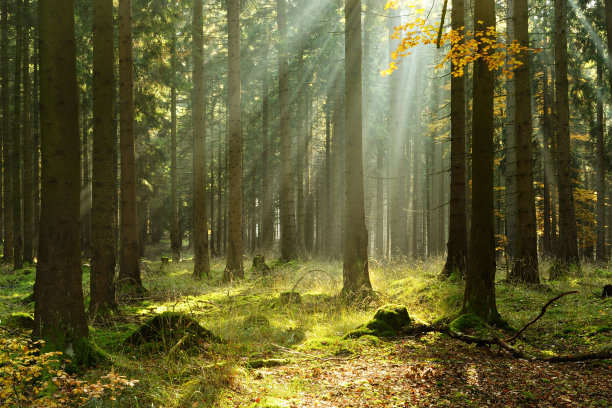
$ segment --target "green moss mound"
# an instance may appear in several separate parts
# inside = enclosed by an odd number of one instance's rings
[[[480,318],[474,314],[468,313],[469,314],[464,314],[460,316],[454,320],[449,324],[450,329],[455,330],[453,331],[463,332],[470,329],[479,329],[484,327],[484,321]]]
[[[411,326],[412,322],[408,314],[406,307],[402,305],[391,305],[383,306],[377,310],[372,320],[369,321],[363,325],[348,333],[343,337],[344,339],[357,338],[364,336],[371,336],[379,338],[383,338],[396,337],[406,328]]]
[[[20,313],[14,313],[9,316],[7,320],[7,325],[13,328],[17,328],[31,330],[34,328],[34,318],[32,314],[26,313],[18,312]]]
[[[178,349],[183,350],[198,346],[204,342],[221,342],[221,339],[213,333],[200,325],[194,318],[182,313],[173,313],[169,312],[157,315],[145,322],[124,341],[124,345],[138,346],[142,346],[151,351],[174,350]]]

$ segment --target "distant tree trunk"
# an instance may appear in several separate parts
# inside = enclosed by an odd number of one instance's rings
[[[331,233],[332,211],[331,204],[332,166],[331,159],[332,155],[331,146],[331,121],[332,103],[329,89],[326,96],[325,111],[325,175],[324,198],[324,214],[323,219],[324,224],[321,228],[321,232],[324,234],[323,243],[324,247],[323,252],[323,257],[328,258],[330,254],[330,249],[332,237]]]
[[[21,128],[22,123],[21,86],[23,39],[23,0],[16,0],[16,13],[15,17],[16,33],[14,76],[14,80],[13,87],[14,91],[13,108],[14,108],[12,141],[12,159],[11,163],[12,167],[12,195],[13,227],[13,261],[14,269],[23,269],[23,238],[22,209],[21,166]]]
[[[296,215],[295,217],[294,185],[293,154],[290,125],[291,124],[290,111],[288,71],[288,40],[286,18],[286,0],[277,0],[277,20],[279,40],[278,44],[279,82],[280,126],[281,150],[281,176],[280,209],[281,233],[281,260],[289,261],[297,258]]]
[[[205,117],[206,111],[204,103],[205,94],[204,89],[204,56],[203,33],[203,0],[194,0],[193,27],[193,56],[194,60],[193,77],[194,84],[192,105],[193,113],[193,189],[194,193],[193,210],[194,269],[193,274],[194,278],[210,277],[210,269],[208,247],[208,228],[206,214],[206,157],[205,134]]]
[[[227,6],[228,20],[228,83],[229,93],[228,97],[229,129],[228,148],[229,170],[229,211],[228,246],[227,261],[224,273],[224,281],[231,281],[235,278],[244,278],[243,259],[242,224],[242,207],[243,203],[242,190],[242,145],[241,112],[241,81],[240,58],[240,0],[228,0]]]
[[[224,131],[220,130],[219,131],[217,143],[218,147],[217,152],[217,230],[216,249],[216,253],[220,256],[221,254],[224,228],[223,223],[224,216],[223,215],[223,206],[222,208],[223,200],[222,188],[225,178],[222,178],[222,169],[224,168],[224,164],[222,156],[222,150],[221,145]]]
[[[375,245],[376,253],[379,257],[383,257],[385,252],[384,249],[384,167],[385,151],[383,141],[378,141],[378,144],[376,156],[377,163],[376,172],[377,176],[376,185],[376,231],[375,235],[376,243]]]
[[[391,256],[400,255],[407,255],[409,251],[408,244],[407,215],[408,199],[406,189],[406,178],[407,174],[406,161],[406,134],[402,130],[401,124],[404,116],[400,100],[401,90],[400,79],[403,71],[399,70],[391,77],[390,88],[389,129],[390,147],[389,158],[391,171],[389,207],[391,222],[389,226],[391,243]],[[388,23],[388,28],[390,35],[394,33],[394,27],[401,23],[398,10],[392,10]],[[398,41],[389,41],[390,52],[394,52]]]
[[[518,66],[515,72],[516,84],[516,102],[515,115],[517,151],[517,218],[518,226],[513,266],[509,278],[515,281],[523,283],[539,283],[537,243],[537,231],[533,171],[531,92],[531,83],[529,53],[523,52],[518,55],[518,59],[522,64]],[[528,0],[513,0],[514,16],[515,39],[524,47],[529,48],[528,17]]]
[[[35,285],[35,311],[33,337],[45,339],[47,348],[63,351],[70,350],[74,352],[73,360],[77,363],[89,363],[91,349],[88,342],[88,327],[83,303],[81,258],[79,241],[80,187],[80,170],[77,87],[76,78],[76,53],[74,23],[74,4],[72,0],[60,1],[38,0],[38,16],[40,31],[41,96],[42,188],[41,219],[41,235]]]
[[[272,200],[272,190],[269,177],[270,167],[270,152],[269,119],[270,119],[269,108],[269,86],[268,61],[268,47],[264,46],[263,52],[264,70],[263,74],[262,91],[263,95],[262,100],[262,182],[263,191],[262,193],[261,236],[261,249],[265,252],[269,251],[272,245],[274,237],[274,210]]]
[[[296,205],[296,219],[297,249],[299,255],[304,255],[305,249],[305,194],[304,189],[305,171],[304,158],[306,154],[305,148],[306,144],[306,128],[305,95],[304,50],[302,42],[300,40],[297,59],[298,81],[296,126],[297,140],[296,173],[296,188],[297,192],[296,196],[297,200]],[[301,29],[299,35],[304,35]]]
[[[473,122],[472,139],[472,167],[479,170],[473,173],[472,188],[472,213],[469,252],[478,255],[469,257],[466,275],[466,284],[463,302],[463,313],[472,313],[489,322],[494,322],[499,319],[495,297],[495,254],[493,182],[494,149],[493,140],[493,108],[495,76],[483,59],[479,59],[474,64],[473,87],[473,113],[478,120]],[[474,24],[476,33],[487,39],[486,28],[496,26],[494,0],[483,0],[474,3]],[[482,52],[482,43],[478,49]]]
[[[572,175],[572,163],[570,147],[569,106],[568,81],[567,32],[567,0],[554,0],[555,18],[555,77],[556,105],[557,161],[559,196],[559,255],[560,267],[552,269],[552,279],[568,272],[570,264],[578,263],[577,229],[576,224]]]
[[[12,195],[12,165],[11,161],[12,157],[12,141],[10,131],[9,84],[8,38],[8,1],[2,1],[1,8],[1,53],[2,85],[1,89],[2,95],[2,138],[3,160],[3,235],[3,261],[7,263],[13,261],[13,228]]]
[[[32,138],[33,146],[33,186],[34,218],[34,238],[33,251],[37,252],[39,239],[40,203],[40,143],[39,93],[39,61],[38,42],[35,40],[34,49],[34,63],[33,96],[33,107],[32,118],[33,134]],[[35,27],[35,35],[38,39],[38,33]]]
[[[603,101],[599,97],[597,100],[597,109],[596,148],[597,180],[596,184],[597,194],[596,215],[597,219],[596,242],[596,261],[603,262],[607,261],[605,229],[606,229],[606,215],[605,211],[606,193],[605,168],[605,155],[606,153],[604,141]],[[597,68],[597,85],[599,90],[603,93],[603,65],[601,61],[598,61]]]
[[[179,262],[182,243],[179,234],[179,229],[178,208],[179,204],[178,195],[178,181],[177,158],[177,115],[176,108],[177,100],[176,77],[177,73],[176,38],[176,34],[173,32],[171,47],[171,68],[172,72],[171,85],[171,206],[170,229],[170,238],[171,250],[173,258],[173,262]]]
[[[214,136],[215,126],[211,126],[209,148],[210,153],[209,158],[209,172],[210,182],[209,186],[210,202],[210,213],[209,217],[210,233],[209,247],[210,249],[210,256],[212,257],[216,256],[215,246],[216,242],[216,228],[214,216],[215,204],[215,186],[214,147]],[[211,112],[211,122],[214,115],[214,106]]]
[[[447,246],[447,259],[442,272],[442,276],[447,277],[455,270],[463,277],[467,264],[468,254],[466,198],[466,166],[465,157],[466,153],[465,142],[466,125],[465,100],[465,77],[451,77],[451,164],[449,234]],[[451,25],[454,30],[458,30],[465,26],[465,7],[464,0],[453,0],[451,14]]]
[[[92,243],[91,254],[90,303],[88,313],[92,315],[116,309],[115,294],[116,240],[116,181],[115,166],[117,155],[116,131],[114,121],[114,111],[115,85],[113,60],[114,62],[114,38],[113,0],[94,0],[93,8],[93,148],[91,230]]]
[[[132,26],[132,0],[119,0],[118,15],[119,50],[119,87],[120,121],[121,180],[120,237],[121,241],[120,250],[120,267],[118,282],[120,286],[132,286],[142,288],[139,263],[138,226],[137,205],[134,121],[133,59]]]
[[[81,190],[81,244],[82,258],[89,259],[91,255],[91,182],[89,174],[89,140],[87,118],[88,104],[85,94],[82,98],[81,115],[82,143],[82,162],[83,174]],[[25,205],[24,207],[24,215],[25,213]]]
[[[345,159],[345,232],[343,264],[343,284],[342,295],[348,299],[362,299],[372,294],[372,288],[369,276],[368,253],[368,236],[366,227],[364,199],[363,161],[362,139],[363,135],[362,124],[362,72],[361,68],[362,54],[361,23],[361,0],[345,0],[345,60],[346,64],[345,85],[345,120],[346,136]]]
[[[543,183],[543,196],[544,204],[543,215],[544,219],[543,230],[543,255],[548,256],[553,255],[552,236],[553,232],[551,222],[552,206],[551,193],[551,170],[552,166],[549,149],[549,144],[552,137],[552,133],[550,107],[548,92],[548,83],[549,79],[546,67],[543,72],[543,77],[542,82],[543,86],[542,91],[542,118],[543,148],[542,161]]]
[[[30,48],[29,44],[30,30],[32,25],[31,16],[30,4],[29,0],[24,0],[23,11],[24,20],[23,37],[23,103],[22,129],[23,141],[23,204],[24,232],[23,261],[33,265],[34,255],[33,245],[34,243],[34,213],[33,180],[32,139],[31,103],[30,68]]]
[[[338,259],[342,256],[344,235],[343,237],[345,216],[344,211],[344,195],[345,145],[345,105],[344,86],[345,66],[342,64],[337,64],[334,68],[332,91],[333,98],[331,153],[331,203],[332,213],[330,223],[330,238],[328,244],[329,257],[333,259]]]

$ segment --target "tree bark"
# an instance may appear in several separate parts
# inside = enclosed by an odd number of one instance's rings
[[[515,130],[517,150],[517,228],[514,262],[509,278],[514,281],[525,283],[539,283],[537,244],[537,230],[533,173],[532,128],[530,60],[528,52],[521,52],[516,59],[523,64],[517,67],[515,72],[516,84]],[[513,0],[515,38],[522,47],[529,48],[528,17],[528,0]]]
[[[290,127],[291,122],[290,113],[288,70],[288,40],[286,18],[286,0],[277,0],[277,21],[279,38],[278,43],[279,83],[280,123],[281,153],[281,176],[280,209],[281,233],[281,260],[286,261],[297,259],[296,215],[295,213],[293,155]]]
[[[182,243],[179,234],[179,229],[178,208],[179,204],[178,195],[178,181],[177,158],[177,114],[176,110],[177,98],[177,88],[176,83],[177,67],[176,44],[177,39],[175,33],[173,33],[171,47],[171,139],[171,206],[170,229],[170,240],[173,262],[179,262]]]
[[[346,64],[345,87],[345,122],[346,136],[345,159],[345,235],[343,255],[343,282],[342,295],[348,299],[362,299],[372,294],[372,288],[369,276],[368,253],[368,236],[366,227],[364,199],[363,161],[362,139],[363,135],[362,122],[362,77],[361,0],[345,0],[345,60]]]
[[[263,54],[264,68],[262,86],[262,159],[262,188],[263,186],[262,198],[261,249],[265,252],[269,251],[272,245],[274,237],[274,207],[272,201],[272,192],[269,175],[270,167],[270,146],[269,123],[270,116],[269,109],[269,86],[268,61],[268,47],[264,46]]]
[[[77,363],[88,363],[92,352],[88,342],[88,327],[84,311],[80,246],[79,242],[80,184],[80,168],[77,89],[76,76],[76,53],[74,23],[74,4],[72,0],[61,1],[40,0],[38,6],[38,18],[40,30],[41,142],[42,161],[41,232],[35,287],[35,322],[33,337],[45,339],[47,348],[64,351],[71,350],[75,353],[71,359]]]
[[[89,315],[94,315],[116,309],[115,295],[116,241],[116,224],[115,220],[117,195],[115,167],[117,156],[116,130],[114,122],[115,97],[114,60],[114,33],[113,4],[112,0],[94,0],[93,7],[93,123],[91,236],[92,240]]]
[[[139,263],[138,226],[137,206],[134,119],[133,60],[132,25],[132,0],[119,0],[118,15],[119,49],[119,88],[120,122],[121,179],[120,237],[121,241],[120,250],[120,267],[118,281],[119,286],[132,286],[142,288]]]
[[[579,262],[578,256],[577,231],[575,212],[572,173],[572,160],[570,148],[568,77],[567,32],[567,0],[554,0],[555,18],[555,75],[556,109],[557,161],[559,197],[559,267],[552,269],[552,280],[560,275],[568,273],[570,264],[575,264]]]
[[[33,180],[32,139],[31,103],[30,68],[30,49],[29,42],[31,25],[32,27],[30,4],[29,0],[24,0],[23,21],[24,26],[23,31],[23,104],[22,127],[23,149],[23,219],[24,223],[23,228],[24,239],[23,244],[23,261],[33,265],[34,257],[34,213]]]
[[[13,87],[14,91],[13,106],[14,109],[11,153],[12,181],[12,201],[13,235],[13,265],[14,269],[23,269],[23,234],[22,211],[21,194],[22,196],[21,179],[21,119],[22,115],[21,94],[21,84],[23,40],[23,0],[16,0],[16,16],[15,14],[16,33],[14,75],[14,80]]]
[[[243,259],[242,224],[242,208],[243,204],[242,189],[242,145],[241,112],[241,81],[240,58],[240,0],[228,0],[227,6],[228,18],[228,48],[229,122],[228,156],[229,164],[229,207],[228,246],[227,261],[224,273],[224,281],[231,281],[236,278],[244,278]]]
[[[9,72],[8,49],[8,1],[2,1],[1,10],[1,53],[2,85],[1,89],[2,107],[2,128],[3,182],[3,261],[8,263],[13,261],[13,223],[12,200],[12,166],[11,159],[12,139],[10,125],[9,90]]]
[[[204,276],[210,277],[210,269],[208,247],[208,228],[206,214],[206,176],[205,115],[206,111],[204,103],[205,94],[204,89],[204,55],[203,32],[203,0],[194,0],[193,27],[193,56],[194,60],[193,77],[194,84],[192,105],[193,113],[193,192],[194,196],[193,209],[193,232],[194,254],[194,267],[193,276],[198,279]]]
[[[479,256],[469,256],[466,274],[466,284],[463,302],[463,313],[473,313],[488,322],[495,322],[499,317],[496,306],[495,293],[495,256],[493,180],[494,178],[493,107],[495,76],[483,59],[478,59],[474,64],[473,89],[473,113],[478,120],[473,122],[472,137],[472,167],[479,170],[474,172],[472,182],[472,213],[469,246],[470,254],[479,253]],[[487,27],[495,26],[494,0],[482,0],[474,4],[474,23],[476,34],[486,38]],[[483,52],[484,43],[479,45],[479,51]]]
[[[465,100],[465,77],[451,77],[451,164],[449,233],[447,247],[447,259],[442,272],[442,277],[448,277],[453,271],[457,271],[462,277],[465,273],[467,265],[468,253],[466,198],[466,166],[465,157],[466,153],[465,142],[466,125]],[[453,30],[460,30],[465,24],[465,7],[464,0],[452,0],[451,25]]]

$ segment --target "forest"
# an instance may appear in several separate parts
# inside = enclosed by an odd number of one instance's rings
[[[0,407],[609,407],[612,402],[612,188],[612,0],[0,0],[0,239]]]

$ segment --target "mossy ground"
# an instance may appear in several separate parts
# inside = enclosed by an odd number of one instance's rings
[[[328,362],[347,362],[366,356],[383,361],[394,353],[395,343],[414,350],[428,350],[447,341],[440,335],[427,335],[417,342],[393,342],[368,335],[355,339],[342,339],[345,334],[371,320],[378,307],[387,304],[405,305],[412,320],[430,322],[440,318],[455,319],[461,307],[463,284],[458,279],[438,280],[443,260],[370,263],[371,281],[380,297],[366,306],[347,307],[338,296],[342,282],[341,263],[315,262],[283,264],[269,260],[273,270],[266,278],[247,269],[246,279],[232,284],[222,284],[224,259],[212,259],[211,280],[195,281],[191,275],[193,263],[189,260],[161,265],[159,252],[148,257],[157,261],[144,261],[143,281],[148,293],[144,300],[118,296],[121,312],[92,322],[91,335],[94,343],[108,354],[110,360],[96,369],[82,372],[82,376],[94,380],[112,367],[122,375],[140,380],[137,386],[124,392],[116,403],[102,401],[99,406],[161,406],[172,407],[195,406],[262,406],[269,401],[284,404],[317,387],[319,372],[325,372]],[[593,350],[612,341],[612,299],[602,299],[597,296],[604,284],[612,280],[611,268],[584,264],[580,278],[571,276],[559,281],[547,281],[540,287],[519,286],[497,283],[498,310],[511,326],[518,328],[538,314],[542,305],[559,292],[576,289],[581,292],[556,301],[537,324],[525,332],[521,345],[526,351],[541,349],[551,353],[562,353]],[[126,347],[123,340],[142,324],[156,315],[168,312],[185,314],[222,339],[223,343],[207,342],[206,346],[166,350]],[[33,304],[24,304],[21,300],[32,292],[34,274],[30,267],[30,272],[4,270],[0,275],[0,325],[13,312],[33,312]],[[313,374],[311,379],[296,375],[281,379],[276,377],[271,368],[251,369],[248,361],[286,361]],[[301,295],[302,303],[279,305],[279,293],[290,291],[304,273],[319,269],[326,273],[309,273],[295,289]],[[84,269],[84,292],[87,299],[89,273]],[[442,358],[436,354],[418,358],[432,361]],[[541,271],[548,270],[545,262]]]

